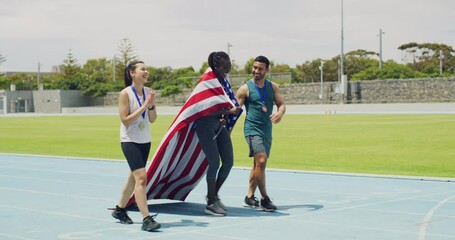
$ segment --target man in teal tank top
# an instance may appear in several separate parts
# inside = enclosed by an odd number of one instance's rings
[[[244,206],[256,208],[259,207],[259,201],[254,195],[257,187],[261,194],[260,206],[266,211],[274,211],[277,209],[268,196],[266,189],[266,184],[265,170],[268,157],[269,158],[272,142],[272,125],[280,122],[286,110],[283,98],[280,92],[277,84],[272,82],[264,77],[269,71],[269,60],[263,56],[259,56],[255,58],[253,65],[253,78],[237,90],[237,98],[240,106],[245,105],[246,113],[244,132],[247,143],[250,151],[249,156],[254,157],[254,161],[249,180],[249,189],[244,201]],[[273,114],[273,109],[274,103],[277,107],[277,111]]]

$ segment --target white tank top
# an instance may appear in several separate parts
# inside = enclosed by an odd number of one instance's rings
[[[151,142],[150,125],[148,113],[146,109],[144,117],[140,116],[127,127],[121,122],[120,127],[120,141],[125,142],[146,143]],[[131,86],[126,88],[129,99],[129,114],[135,111],[140,107],[137,99],[133,91]],[[145,97],[150,93],[150,89],[144,86]],[[138,95],[140,101],[142,105],[144,101],[144,97]]]

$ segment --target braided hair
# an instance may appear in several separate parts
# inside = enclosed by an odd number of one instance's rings
[[[136,60],[131,62],[127,65],[127,66],[124,71],[124,79],[125,87],[127,87],[131,85],[133,81],[131,77],[131,76],[130,72],[135,70],[136,69],[136,65],[140,63],[144,64],[144,62],[142,61]]]
[[[216,68],[222,65],[224,61],[230,61],[230,58],[228,54],[222,51],[218,51],[220,52],[211,52],[208,58],[208,64],[211,69],[215,72],[215,74],[217,73]]]

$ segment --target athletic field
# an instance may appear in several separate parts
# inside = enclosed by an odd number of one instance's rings
[[[371,109],[354,111],[346,106],[324,108],[308,107],[303,114],[290,106],[284,121],[274,127],[274,143],[267,173],[268,192],[278,208],[277,212],[269,213],[242,207],[242,201],[247,191],[250,161],[246,156],[246,146],[242,134],[242,119],[232,134],[235,150],[236,164],[220,193],[220,197],[228,208],[228,216],[220,218],[204,215],[206,185],[204,180],[191,192],[185,202],[162,200],[149,200],[149,208],[154,213],[159,213],[157,219],[163,227],[158,231],[152,233],[140,231],[140,213],[132,207],[129,213],[135,224],[125,225],[116,222],[107,209],[115,205],[129,169],[121,154],[118,138],[119,120],[115,113],[80,113],[52,115],[29,114],[0,116],[0,206],[1,212],[0,239],[111,239],[281,239],[311,239],[330,240],[335,239],[442,240],[455,239],[454,143],[455,119],[453,104],[419,107],[412,105],[398,112],[398,106],[390,106],[389,111]],[[152,126],[153,152],[173,118],[175,109],[162,107],[157,124]],[[440,110],[442,106],[449,107],[446,111]]]
[[[280,124],[274,125],[273,145],[268,168],[303,170],[417,176],[442,177],[455,177],[455,134],[455,115],[455,104],[385,104],[383,105],[328,105],[288,106],[288,113]],[[104,114],[63,114],[55,115],[25,114],[7,115],[0,118],[1,143],[0,152],[43,155],[81,157],[123,160],[123,155],[119,146],[119,119],[114,108]],[[162,107],[158,109],[159,116],[157,122],[152,125],[152,154],[157,147],[179,108]],[[244,114],[232,132],[235,156],[235,166],[242,167],[251,165],[251,159],[247,157],[248,150],[243,135]]]

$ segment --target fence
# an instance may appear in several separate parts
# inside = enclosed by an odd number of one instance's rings
[[[290,72],[281,72],[279,73],[271,73],[267,74],[266,78],[280,84],[290,84],[292,81],[292,73]],[[232,87],[233,86],[240,86],[253,77],[252,76],[251,74],[229,74],[228,79]],[[190,80],[195,86],[200,77],[183,77],[180,79],[190,79]]]
[[[280,90],[285,100],[286,104],[320,104],[349,103],[410,103],[451,102],[455,102],[455,77],[450,78],[412,79],[389,80],[353,81],[348,83],[348,91],[344,96],[337,92],[339,83],[335,82],[327,82],[323,83],[323,99],[319,98],[321,90],[320,83],[285,84],[280,86]],[[173,96],[157,98],[158,103],[169,105],[182,105],[185,101],[191,92],[191,89],[185,89],[182,93]],[[118,93],[111,92],[105,98],[105,105],[116,105]],[[235,92],[239,86],[233,86]]]
[[[280,84],[290,84],[292,81],[292,76],[291,72],[282,72],[280,73],[271,73],[267,74],[266,78]],[[252,76],[251,74],[230,74],[229,77],[230,84],[233,86],[240,86],[253,77]]]
[[[6,112],[7,107],[6,106],[6,96],[4,95],[4,91],[0,91],[0,114],[5,114]]]

